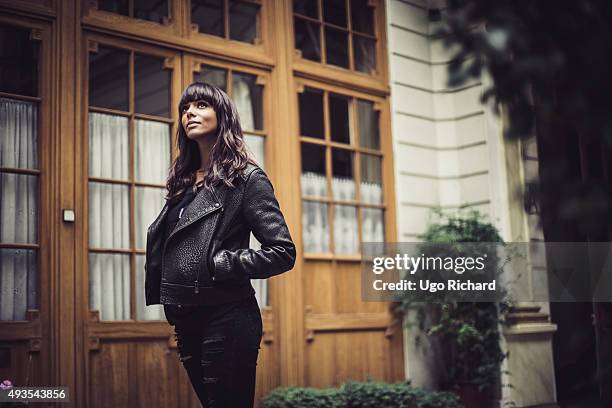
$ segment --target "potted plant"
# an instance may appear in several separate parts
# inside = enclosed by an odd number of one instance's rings
[[[506,355],[501,348],[499,327],[500,319],[509,306],[508,302],[462,302],[442,297],[435,301],[415,301],[407,294],[395,304],[396,313],[403,315],[412,309],[417,312],[419,329],[425,334],[437,353],[436,358],[440,361],[443,368],[439,382],[443,388],[457,393],[466,407],[490,407],[495,391],[500,382],[500,365]],[[432,214],[440,220],[430,224],[424,233],[418,236],[423,242],[426,253],[428,244],[442,243],[453,244],[445,249],[454,256],[458,254],[469,255],[464,248],[460,243],[498,243],[503,245],[503,241],[495,227],[484,219],[480,213],[474,210],[456,214],[446,214],[438,209]],[[496,254],[492,253],[487,264],[497,272],[502,269]],[[493,244],[486,248],[495,248]]]

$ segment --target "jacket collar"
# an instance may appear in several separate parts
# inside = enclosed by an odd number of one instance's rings
[[[223,186],[215,186],[212,191],[203,187],[194,198],[190,204],[186,207],[182,216],[177,223],[174,229],[176,231],[186,226],[215,211],[223,208],[227,187]],[[151,231],[155,231],[163,221],[167,214],[169,208],[167,201],[157,218],[148,229]]]

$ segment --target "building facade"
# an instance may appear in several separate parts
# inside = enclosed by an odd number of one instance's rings
[[[474,208],[488,215],[506,242],[543,241],[537,210],[526,212],[520,192],[538,172],[538,149],[535,137],[521,142],[503,139],[503,121],[479,101],[487,80],[486,76],[453,89],[447,86],[447,68],[452,55],[433,34],[437,26],[428,19],[430,9],[442,6],[423,0],[168,0],[149,2],[130,0],[0,0],[0,377],[12,379],[16,385],[64,385],[70,387],[72,407],[141,406],[199,406],[176,354],[176,343],[160,307],[144,307],[144,258],[147,228],[162,207],[165,179],[171,160],[176,156],[177,106],[182,90],[195,79],[210,82],[226,90],[237,105],[247,144],[272,181],[299,253],[294,270],[266,281],[253,281],[263,315],[264,333],[258,365],[256,400],[278,386],[334,387],[349,379],[364,380],[369,377],[389,382],[410,379],[415,385],[436,389],[436,371],[426,344],[416,344],[415,333],[389,314],[389,303],[361,301],[361,242],[412,242],[426,228],[431,208]],[[504,378],[499,403],[514,402],[518,407],[554,405],[557,396],[552,339],[557,327],[551,320],[548,302],[518,304],[504,333],[503,347],[511,352],[503,370],[522,374]],[[535,260],[527,275],[546,265]]]

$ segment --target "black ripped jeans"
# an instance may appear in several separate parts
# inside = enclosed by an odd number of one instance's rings
[[[192,385],[203,406],[207,408],[252,408],[254,400],[256,368],[262,334],[262,324],[261,313],[254,295],[248,299],[212,306],[187,306],[165,305],[164,309],[169,323],[174,325],[179,358],[187,372]]]

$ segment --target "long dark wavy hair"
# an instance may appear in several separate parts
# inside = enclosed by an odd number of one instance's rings
[[[245,143],[236,106],[227,94],[219,88],[210,84],[201,82],[194,82],[185,89],[178,104],[179,118],[177,137],[178,156],[171,165],[166,184],[167,191],[166,200],[173,203],[181,198],[183,194],[196,181],[196,171],[201,167],[201,160],[197,142],[188,138],[181,122],[183,105],[195,101],[202,100],[208,103],[215,111],[218,123],[216,141],[210,153],[208,170],[204,180],[204,187],[209,189],[222,183],[230,187],[234,187],[234,180],[249,163],[257,164]]]

